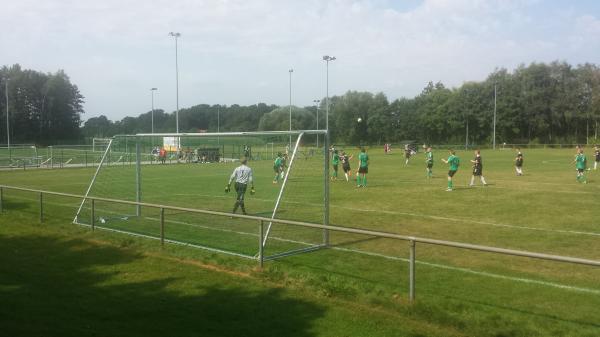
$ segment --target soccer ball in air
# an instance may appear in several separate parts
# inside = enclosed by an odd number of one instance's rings
[[[362,122],[362,118],[359,117],[357,120],[358,123]]]

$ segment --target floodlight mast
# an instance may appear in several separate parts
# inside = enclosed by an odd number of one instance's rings
[[[10,131],[9,110],[9,104],[8,87],[8,83],[9,79],[5,76],[5,86],[6,106],[6,122],[7,140],[7,144],[9,155],[9,159],[11,158],[10,141]]]
[[[291,133],[292,129],[292,117],[291,119],[292,113],[292,77],[293,69],[289,69],[289,117],[289,130]],[[290,133],[288,148],[292,149],[291,148],[291,135]]]
[[[179,90],[178,65],[178,38],[182,35],[178,32],[171,32],[170,31],[169,36],[174,37],[175,41],[175,49],[176,81],[176,132],[179,133]]]
[[[151,93],[151,99],[152,103],[151,112],[151,133],[154,134],[154,92],[158,90],[158,88],[152,88],[150,89]]]
[[[313,100],[314,104],[315,102],[316,110],[316,128],[318,131],[319,127],[319,108],[320,100]],[[319,147],[319,137],[317,134],[317,139],[316,144],[317,150]]]
[[[328,153],[330,145],[329,132],[329,107],[330,103],[329,96],[329,78],[328,74],[329,62],[336,60],[335,56],[324,55],[323,59],[326,63],[326,95],[327,99],[326,104],[326,133],[324,139],[324,149],[325,153]],[[329,154],[325,156],[325,172],[324,176],[325,196],[325,206],[324,217],[323,221],[324,225],[329,225],[329,160],[330,156]],[[323,230],[323,244],[328,247],[329,244],[329,234],[328,230]]]

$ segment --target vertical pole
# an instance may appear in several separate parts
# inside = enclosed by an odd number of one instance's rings
[[[3,210],[3,189],[4,188],[0,187],[0,212],[3,212],[4,208]]]
[[[329,158],[330,160],[329,151],[329,130],[327,130],[324,139],[324,175],[324,213],[323,224],[327,226],[329,223],[329,187],[330,182],[329,175]],[[323,231],[323,245],[328,246],[330,242],[329,232],[326,228]]]
[[[6,122],[7,140],[7,144],[9,155],[9,162],[11,158],[10,139],[10,131],[9,110],[9,106],[8,85],[8,78],[6,78],[5,81],[5,85],[6,105]]]
[[[328,68],[329,60],[326,60],[326,128],[327,132],[329,129],[328,125],[329,111],[329,103],[328,84]],[[326,150],[328,149],[326,146]]]
[[[262,270],[264,263],[264,247],[263,243],[264,231],[264,224],[263,220],[260,220],[259,231],[259,265]]]
[[[292,125],[292,117],[291,119],[292,113],[292,75],[293,69],[290,69],[289,72],[289,131],[290,131],[288,147],[291,149],[292,135],[291,137]]]
[[[95,199],[91,199],[91,226],[93,232],[95,229]]]
[[[175,40],[176,64],[176,133],[179,133],[179,89],[178,68],[178,41],[179,33],[175,36]],[[177,146],[179,145],[178,143]]]
[[[43,194],[41,191],[39,194],[39,215],[40,223],[43,223]]]
[[[88,163],[87,150],[86,149],[84,153],[85,161],[85,166],[87,169]]]
[[[140,141],[139,137],[136,137],[136,200],[137,202],[141,202],[141,154]],[[141,216],[141,207],[140,205],[136,205],[136,214],[137,216]]]
[[[152,88],[151,91],[151,105],[152,103],[151,110],[151,133],[154,134],[154,92],[156,88]]]
[[[497,85],[498,84],[494,83],[494,108],[493,127],[493,148],[495,151],[496,147],[496,122],[497,102]]]
[[[318,131],[319,128],[319,108],[318,104],[320,103],[317,103],[317,108],[316,112],[317,118],[317,123],[316,127]],[[319,147],[319,134],[317,134],[316,146],[318,150]]]
[[[409,269],[409,297],[410,303],[414,303],[415,297],[415,266],[416,244],[414,240],[410,240],[410,246]]]
[[[160,208],[160,232],[161,246],[164,246],[164,233],[165,235],[164,226],[164,208]]]

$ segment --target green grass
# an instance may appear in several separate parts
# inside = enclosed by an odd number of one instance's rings
[[[267,270],[256,277],[286,286],[286,290],[308,294],[309,302],[319,303],[324,299],[354,303],[343,316],[353,321],[369,322],[375,330],[357,330],[347,335],[402,335],[378,329],[358,309],[376,307],[385,316],[408,319],[425,325],[409,331],[423,335],[437,334],[428,330],[430,325],[440,329],[442,335],[461,334],[483,336],[595,336],[600,334],[600,269],[591,267],[576,266],[424,245],[417,246],[417,306],[406,305],[407,265],[408,245],[403,242],[332,233],[335,248],[267,263]],[[598,172],[589,171],[587,185],[576,184],[572,150],[525,150],[525,177],[514,176],[512,151],[483,151],[484,173],[490,185],[486,187],[467,188],[471,153],[458,153],[462,160],[453,192],[444,192],[446,167],[439,159],[447,154],[441,150],[435,153],[434,179],[426,180],[422,155],[416,156],[406,168],[399,152],[385,157],[379,150],[372,150],[368,188],[356,189],[353,183],[338,181],[331,183],[331,222],[336,225],[374,229],[397,233],[600,260],[600,213],[598,209],[600,181]],[[234,164],[181,165],[145,166],[143,170],[144,201],[229,211],[234,198],[222,191]],[[256,252],[258,223],[168,212],[167,237],[252,255]],[[92,173],[92,169],[65,169],[0,172],[0,183],[83,194]],[[298,163],[303,173],[291,187],[280,217],[319,221],[320,182],[317,158]],[[66,225],[75,213],[76,201],[48,196],[45,215],[60,226],[64,236],[79,235],[132,241],[138,252],[155,249],[157,242],[99,232],[94,234]],[[270,161],[252,162],[256,177],[257,194],[246,199],[250,213],[267,215],[278,190],[272,183]],[[226,257],[188,248],[172,247],[173,254],[221,265],[230,270],[247,271],[256,262]],[[119,173],[111,173],[97,193],[118,198],[132,198],[132,167],[121,167]],[[26,225],[36,216],[35,195],[4,191],[11,216]],[[109,220],[106,225],[157,236],[157,211],[144,209],[144,219]],[[321,232],[279,227],[273,236],[318,243]],[[269,253],[286,250],[299,245],[273,240],[267,248]],[[308,335],[328,335],[327,328],[320,326]],[[132,210],[112,207],[111,211],[125,213]],[[369,256],[364,252],[388,257]],[[34,234],[41,228],[30,229]]]

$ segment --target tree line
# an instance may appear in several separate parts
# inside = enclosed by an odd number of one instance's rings
[[[420,143],[488,145],[492,143],[493,129],[494,101],[496,97],[496,143],[594,143],[598,137],[600,114],[600,68],[593,64],[571,65],[565,62],[523,64],[512,71],[503,68],[494,70],[484,81],[467,82],[456,88],[449,88],[440,82],[427,84],[418,96],[411,98],[401,98],[390,102],[383,93],[349,91],[342,95],[331,97],[329,120],[332,142],[354,144],[379,144],[387,142],[415,141]],[[0,75],[9,78],[9,103],[13,140],[21,142],[35,142],[48,144],[65,139],[80,141],[94,137],[108,137],[119,134],[151,133],[153,115],[155,132],[173,132],[175,128],[175,113],[159,109],[113,122],[104,116],[91,118],[81,125],[83,97],[62,70],[50,75],[30,70],[23,70],[18,66],[1,68]],[[250,106],[201,104],[179,110],[180,132],[195,132],[281,130],[289,129],[289,107],[260,103]],[[326,98],[322,98],[319,106],[292,107],[292,129],[315,129],[318,121],[320,129],[325,127]],[[0,123],[0,134],[6,132],[4,123]],[[0,107],[5,114],[4,101]]]
[[[53,144],[68,141],[75,141],[81,138],[80,130],[83,98],[76,85],[72,84],[64,71],[60,70],[55,73],[44,73],[32,70],[23,70],[18,64],[10,67],[5,66],[0,69],[0,127],[1,143],[7,143],[7,106],[6,97],[8,97],[8,121],[11,143],[24,143]]]

